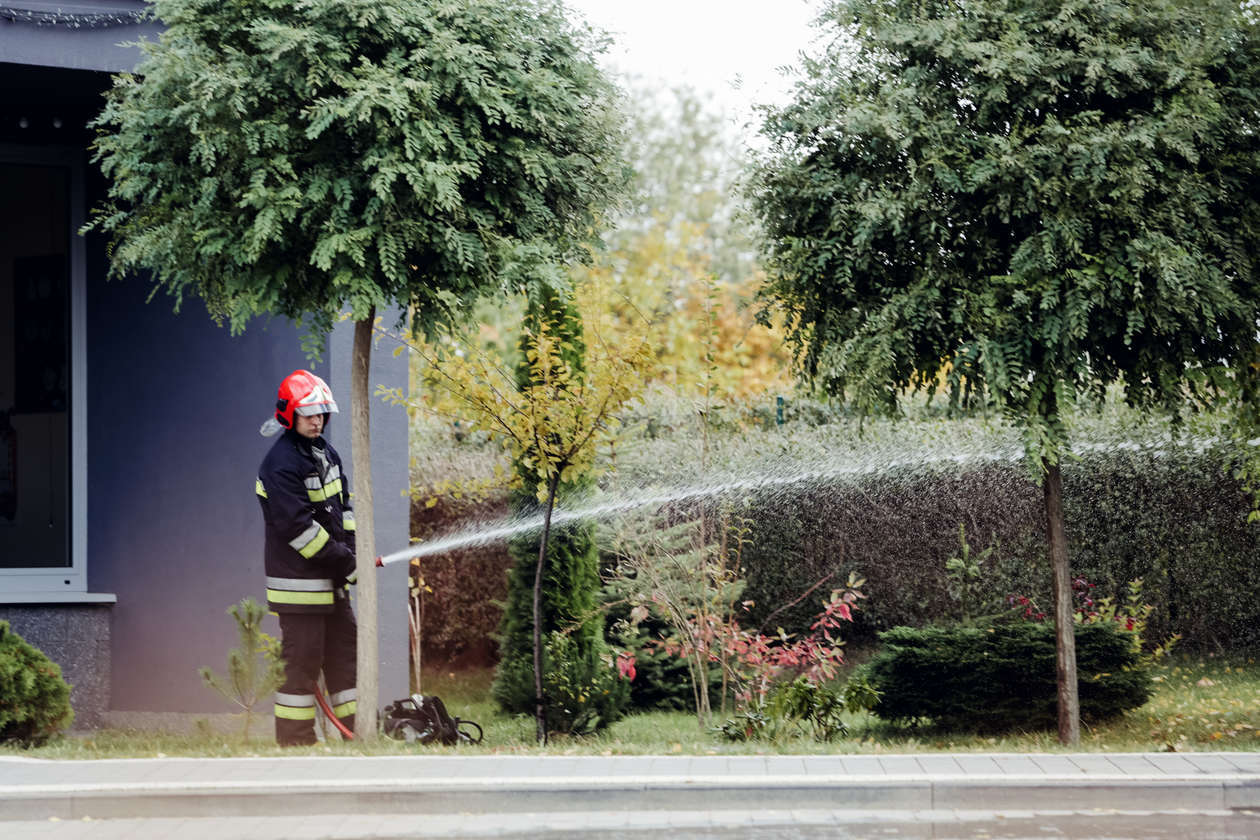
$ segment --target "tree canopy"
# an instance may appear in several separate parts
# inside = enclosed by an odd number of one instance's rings
[[[1029,456],[1056,461],[1063,437],[1057,405],[1120,380],[1135,404],[1181,405],[1189,389],[1213,387],[1211,370],[1254,343],[1260,287],[1260,98],[1256,28],[1235,0],[838,0],[819,19],[835,36],[821,55],[806,60],[793,104],[767,112],[763,129],[771,144],[754,187],[754,203],[769,235],[770,294],[786,308],[804,371],[833,393],[844,394],[866,408],[893,408],[904,390],[949,381],[955,397],[967,386],[984,390],[1028,429]]]
[[[317,355],[328,331],[347,306],[356,322],[351,373],[353,459],[360,519],[368,525],[357,530],[359,738],[376,738],[377,668],[375,552],[368,411],[371,335],[377,306],[393,305],[420,332],[455,320],[479,293],[562,280],[557,264],[584,251],[599,213],[622,182],[613,91],[595,63],[591,33],[570,27],[561,4],[544,0],[156,0],[153,12],[168,26],[133,74],[118,77],[97,120],[97,160],[111,183],[92,225],[113,237],[112,273],[144,270],[180,304],[187,293],[204,299],[212,316],[239,332],[252,315],[273,312],[307,326],[307,353]]]
[[[188,293],[204,298],[212,314],[239,331],[251,315],[267,312],[287,316],[323,334],[347,304],[359,319],[374,305],[391,303],[412,311],[418,328],[442,322],[478,291],[507,287],[544,275],[591,233],[593,219],[622,182],[613,92],[592,57],[600,47],[589,31],[570,27],[559,4],[532,0],[231,0],[157,0],[153,11],[168,27],[132,75],[118,76],[98,121],[97,158],[110,181],[109,198],[93,223],[114,238],[113,269],[117,275],[143,269],[179,302]]]
[[[953,401],[969,390],[987,396],[1024,428],[1026,456],[1042,478],[1055,606],[1060,741],[1073,745],[1080,737],[1070,574],[1059,462],[1067,440],[1060,410],[1076,399],[1121,381],[1131,403],[1177,410],[1192,396],[1237,391],[1235,373],[1255,348],[1260,299],[1260,83],[1257,25],[1235,0],[837,0],[820,17],[836,35],[822,56],[807,61],[794,104],[768,113],[763,128],[772,143],[753,195],[769,239],[769,294],[784,305],[804,370],[826,389],[869,409],[895,410],[904,391],[949,384]]]

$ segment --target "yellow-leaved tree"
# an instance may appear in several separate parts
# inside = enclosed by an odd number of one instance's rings
[[[611,676],[611,667],[596,675],[604,650],[602,618],[594,605],[599,583],[593,535],[579,523],[566,533],[559,559],[549,557],[553,512],[563,489],[581,490],[594,472],[596,449],[616,434],[622,409],[641,394],[657,365],[647,334],[631,337],[615,332],[598,283],[578,285],[571,297],[551,287],[535,288],[527,301],[519,342],[520,360],[514,368],[499,353],[466,336],[454,345],[411,344],[425,364],[425,394],[412,398],[413,407],[453,419],[502,441],[517,467],[513,477],[539,507],[541,519],[531,586],[523,586],[525,569],[518,562],[509,591],[495,695],[501,706],[517,709],[523,675],[532,676],[532,700],[539,742],[546,742],[548,730],[560,725],[573,732],[608,724],[619,711],[610,692],[582,690]],[[597,701],[572,719],[546,704],[561,688],[544,686],[545,674],[558,674],[570,667],[579,675],[566,681],[585,705],[591,697]],[[543,590],[544,577],[562,583]],[[521,602],[527,592],[530,599],[528,611]],[[533,667],[523,664],[526,651]]]

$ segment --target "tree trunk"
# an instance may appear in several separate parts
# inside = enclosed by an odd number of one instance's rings
[[[536,700],[536,731],[537,741],[541,744],[547,744],[546,711],[543,688],[542,637],[541,625],[542,621],[541,597],[543,572],[555,499],[559,480],[559,472],[549,478],[549,482],[543,530],[540,540],[533,589],[533,651]]]
[[[354,469],[354,506],[356,517],[357,629],[357,689],[356,738],[363,741],[376,741],[379,686],[379,656],[376,559],[371,470],[369,368],[375,310],[372,306],[364,320],[355,321],[351,379],[351,411],[352,461]]]
[[[1050,558],[1053,575],[1054,614],[1056,635],[1058,722],[1059,740],[1065,745],[1077,745],[1080,738],[1080,717],[1076,663],[1073,598],[1064,523],[1060,466],[1043,461],[1044,473],[1043,482]]]

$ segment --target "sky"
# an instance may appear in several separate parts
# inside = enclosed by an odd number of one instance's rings
[[[813,35],[810,25],[820,0],[565,0],[566,4],[593,25],[608,32],[615,40],[603,62],[609,70],[641,78],[645,84],[667,86],[685,83],[702,92],[709,91],[726,116],[740,127],[753,117],[752,105],[761,102],[785,103],[791,84],[775,70],[784,64],[796,64],[798,52],[809,47]]]

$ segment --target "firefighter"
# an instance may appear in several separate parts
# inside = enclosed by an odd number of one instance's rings
[[[263,425],[263,435],[284,431],[262,462],[255,487],[265,520],[265,570],[268,607],[279,616],[286,679],[275,697],[276,739],[281,746],[315,744],[316,684],[322,669],[334,714],[352,732],[356,707],[357,630],[347,588],[354,581],[355,562],[354,545],[355,527],[348,480],[337,452],[323,437],[331,414],[339,412],[330,389],[321,378],[305,370],[296,370],[280,383],[274,418]]]

